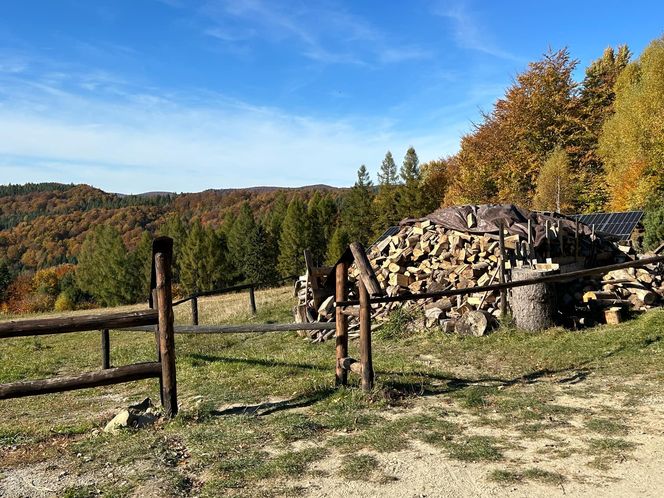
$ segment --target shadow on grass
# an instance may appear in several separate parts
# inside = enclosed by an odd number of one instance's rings
[[[325,399],[335,393],[336,389],[330,388],[324,388],[286,400],[281,400],[273,402],[267,402],[251,405],[242,405],[232,406],[222,410],[211,410],[210,415],[215,416],[238,415],[245,415],[266,416],[281,411],[307,407]]]
[[[396,400],[414,396],[433,396],[454,393],[473,386],[486,385],[497,387],[508,387],[520,384],[533,384],[547,377],[566,376],[555,380],[556,382],[574,384],[584,381],[593,370],[588,366],[599,358],[594,358],[558,369],[545,368],[524,374],[511,379],[489,376],[474,378],[462,378],[443,373],[418,370],[406,372],[394,372],[380,369],[376,373],[380,381],[382,395],[388,400]],[[247,405],[232,406],[223,410],[214,410],[210,414],[214,416],[235,415],[240,414],[262,416],[285,410],[308,407],[332,395],[337,390],[333,388],[323,388],[291,399]],[[243,358],[195,354],[190,356],[200,361],[217,362],[242,363],[253,366],[276,367],[286,367],[306,370],[329,371],[333,375],[333,368],[302,362],[290,362],[252,358]],[[618,354],[627,348],[624,346],[602,354],[602,359]]]
[[[321,371],[330,370],[327,368],[322,366],[299,362],[288,362],[276,360],[271,360],[252,358],[242,358],[226,356],[217,356],[202,354],[192,354],[187,356],[200,361],[211,362],[242,363],[254,366],[277,367],[284,367],[301,369],[306,370],[316,370]]]

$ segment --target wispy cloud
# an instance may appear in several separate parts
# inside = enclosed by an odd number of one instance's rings
[[[69,75],[69,80],[54,78],[28,81],[16,76],[0,78],[0,183],[38,181],[84,182],[125,193],[153,190],[193,191],[217,187],[233,187],[266,184],[293,186],[321,182],[340,186],[350,184],[360,163],[378,164],[387,149],[398,151],[414,144],[424,161],[446,152],[458,139],[458,130],[432,129],[417,135],[398,130],[393,121],[380,118],[325,119],[287,113],[279,109],[252,105],[213,93],[186,95],[146,89],[140,92],[122,85],[121,78],[102,77],[114,81],[111,91],[101,83],[93,93],[83,94],[70,90],[98,77],[93,75]]]
[[[265,40],[271,43],[291,42],[301,56],[320,63],[368,65],[389,64],[430,58],[434,55],[431,50],[408,44],[400,44],[391,40],[382,32],[366,20],[352,14],[339,5],[323,4],[317,2],[285,3],[261,0],[248,0],[241,2],[230,0],[210,0],[199,10],[207,25],[203,30],[204,34],[213,37],[237,50],[239,45],[243,52],[253,40]]]
[[[510,52],[500,48],[498,44],[491,40],[491,36],[485,27],[481,25],[474,15],[469,10],[468,3],[464,0],[455,0],[453,1],[440,1],[435,3],[432,10],[434,14],[450,20],[454,31],[454,38],[457,44],[462,48],[473,50],[492,56],[503,59],[519,62],[523,62],[523,58]]]

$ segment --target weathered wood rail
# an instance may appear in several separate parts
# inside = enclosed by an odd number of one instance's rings
[[[347,375],[349,371],[360,374],[362,390],[371,390],[374,382],[374,372],[372,364],[371,339],[371,305],[381,303],[404,302],[464,295],[498,290],[505,295],[508,289],[548,282],[568,282],[582,277],[603,274],[620,269],[638,267],[664,262],[664,255],[565,273],[509,282],[505,281],[503,265],[500,266],[501,280],[498,284],[434,292],[402,295],[398,296],[384,296],[365,252],[361,244],[353,243],[350,249],[360,275],[357,283],[359,299],[348,300],[348,267],[351,259],[342,257],[336,266],[335,304],[336,310],[336,360],[335,379],[337,385],[347,385]],[[360,328],[360,360],[358,361],[348,356],[348,315],[359,316]],[[505,316],[506,308],[501,305],[501,316]],[[506,298],[501,301],[506,303]]]
[[[255,315],[257,311],[255,293],[256,289],[262,286],[257,283],[248,283],[207,291],[197,292],[174,302],[172,306],[177,306],[185,303],[189,301],[191,306],[191,325],[199,325],[198,300],[201,297],[214,296],[246,290],[248,291],[250,312]],[[278,283],[298,278],[296,276],[288,276],[275,281]]]
[[[161,399],[166,417],[174,417],[178,411],[176,381],[172,299],[172,276],[171,272],[173,243],[170,238],[161,237],[154,240],[152,253],[151,300],[151,307],[156,308],[142,311],[101,315],[90,315],[61,318],[0,322],[0,339],[51,334],[60,334],[98,330],[102,330],[102,370],[83,373],[75,376],[59,377],[37,380],[26,380],[0,385],[0,399],[4,399],[66,391],[122,383],[150,378],[159,378]],[[157,361],[140,363],[111,368],[110,361],[110,346],[109,329],[147,326],[156,325]]]

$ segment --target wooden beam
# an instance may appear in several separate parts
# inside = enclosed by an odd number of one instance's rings
[[[110,337],[108,328],[101,331],[101,340],[102,362],[102,369],[110,369]]]
[[[384,294],[369,260],[366,254],[364,247],[358,242],[354,242],[349,246],[360,274],[360,278],[364,283],[364,284],[370,296],[379,296]]]
[[[0,339],[4,338],[41,335],[70,333],[83,331],[134,327],[157,324],[158,320],[157,310],[145,310],[144,311],[128,312],[109,314],[99,314],[67,317],[61,318],[48,318],[32,320],[22,320],[0,321]]]
[[[197,296],[193,296],[190,301],[191,305],[191,325],[198,325],[199,323],[198,306],[198,300]]]
[[[499,281],[502,285],[506,282],[505,267],[505,260],[506,256],[505,247],[504,223],[501,219],[499,226],[499,244],[500,254],[499,277]],[[501,320],[505,320],[507,313],[507,290],[503,288],[500,291],[500,314]]]
[[[156,275],[156,288],[159,322],[159,338],[162,373],[161,378],[163,406],[166,417],[170,418],[175,416],[178,411],[174,335],[174,317],[172,305],[172,256],[173,240],[167,237],[159,237],[153,241],[153,251]]]
[[[251,313],[255,315],[257,311],[255,298],[255,294],[254,287],[252,286],[248,288],[249,292],[249,297],[250,309]]]
[[[76,376],[58,377],[48,379],[29,381],[23,381],[0,385],[0,399],[5,399],[44,394],[116,384],[161,376],[161,365],[157,362],[149,362],[130,365],[81,374]]]
[[[374,374],[372,362],[371,335],[371,310],[369,300],[369,294],[361,278],[358,283],[360,303],[360,314],[359,318],[360,326],[360,337],[359,337],[361,373],[361,384],[362,390],[366,392],[373,389],[374,381]]]
[[[525,280],[508,282],[484,286],[425,293],[410,295],[389,296],[373,298],[369,300],[370,304],[413,301],[424,299],[446,297],[471,294],[479,292],[499,290],[535,284],[542,282],[565,282],[572,281],[578,278],[593,275],[608,273],[615,270],[633,267],[641,267],[662,262],[664,261],[664,256],[657,256],[633,261],[576,271],[560,274]],[[341,302],[335,302],[335,306],[339,307],[354,306],[360,304],[359,300],[349,300]]]
[[[336,316],[335,326],[336,354],[335,385],[347,385],[347,371],[341,363],[348,353],[348,318],[344,313],[343,308],[336,308],[335,312]],[[348,264],[345,262],[339,262],[336,267],[336,279],[335,300],[342,301],[347,299]]]
[[[255,333],[278,332],[286,332],[302,330],[335,330],[335,322],[314,322],[312,323],[265,324],[252,324],[232,325],[192,326],[190,325],[174,326],[174,332],[177,334],[193,334],[193,335],[237,333]],[[135,327],[124,329],[124,331],[139,332],[151,332],[154,330],[149,327]]]

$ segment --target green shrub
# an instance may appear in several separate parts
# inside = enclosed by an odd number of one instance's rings
[[[644,240],[644,249],[654,249],[661,243],[664,241],[664,202],[660,199],[659,203],[651,202],[651,207],[647,208],[643,221],[645,231]]]
[[[68,292],[61,292],[55,301],[54,306],[54,310],[59,312],[72,310],[76,307]]]

